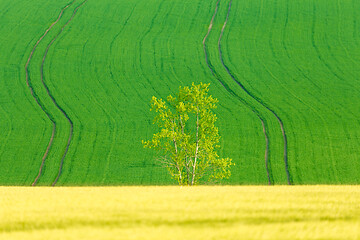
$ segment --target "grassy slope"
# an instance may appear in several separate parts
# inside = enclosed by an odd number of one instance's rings
[[[237,164],[228,183],[267,184],[264,158],[265,142],[260,121],[252,111],[225,90],[206,65],[202,44],[215,8],[216,1],[158,1],[89,1],[78,12],[70,24],[50,48],[44,67],[45,80],[58,103],[68,114],[74,123],[74,134],[59,183],[63,185],[112,184],[171,184],[164,170],[154,165],[152,152],[142,149],[141,140],[149,138],[156,129],[151,124],[153,116],[149,112],[149,101],[152,95],[164,97],[177,91],[178,86],[202,81],[211,83],[211,93],[221,101],[217,110],[222,143],[220,155],[232,157]],[[307,1],[302,3],[285,1],[234,1],[222,42],[224,62],[243,85],[279,114],[284,123],[288,138],[290,172],[294,183],[358,183],[358,162],[359,112],[358,75],[358,42],[356,1],[339,4],[335,1]],[[51,134],[51,123],[35,103],[26,87],[24,66],[33,46],[49,25],[55,20],[66,1],[45,5],[35,14],[29,11],[31,6],[3,0],[0,16],[1,21],[6,23],[0,27],[1,69],[1,88],[0,123],[4,133],[0,135],[0,184],[30,184],[36,175]],[[228,1],[222,1],[207,43],[209,59],[223,81],[242,99],[265,118],[270,141],[270,172],[274,183],[287,183],[283,159],[283,140],[279,125],[274,115],[244,93],[228,75],[220,61],[217,43],[228,9]],[[82,1],[77,1],[65,12],[63,17],[37,48],[30,66],[30,74],[37,92],[56,120],[58,129],[39,184],[48,186],[56,176],[69,133],[69,125],[63,115],[51,102],[40,82],[40,66],[46,47],[64,24],[69,20],[73,11]]]
[[[142,149],[141,139],[149,138],[155,129],[151,126],[153,116],[149,112],[149,101],[152,95],[163,97],[178,90],[179,85],[187,85],[194,81],[213,82],[212,91],[220,100],[222,106],[218,110],[222,134],[224,138],[222,153],[234,158],[237,163],[237,168],[245,171],[234,171],[232,182],[266,183],[265,170],[262,159],[263,155],[261,129],[254,123],[254,119],[247,111],[229,96],[211,76],[211,72],[206,68],[201,43],[207,28],[215,4],[190,1],[154,2],[144,1],[116,4],[111,1],[99,3],[89,1],[86,6],[87,14],[80,14],[74,21],[72,28],[57,43],[49,54],[50,59],[47,70],[54,86],[56,97],[66,105],[75,122],[76,131],[70,154],[73,158],[64,165],[64,173],[60,183],[71,184],[116,184],[120,183],[131,184],[160,184],[171,183],[162,169],[154,165],[149,151]],[[249,136],[242,140],[243,135]],[[248,145],[254,146],[247,150]]]
[[[226,37],[225,57],[232,70],[252,91],[275,109],[284,120],[288,132],[290,168],[294,181],[298,183],[359,183],[359,156],[358,152],[359,134],[360,99],[359,90],[359,57],[360,50],[358,46],[359,34],[354,25],[359,18],[353,8],[356,1],[339,2],[335,1],[306,1],[302,3],[278,0],[274,1],[258,1],[244,3],[234,1]]]
[[[35,3],[3,0],[1,3],[0,22],[1,20],[0,33],[0,87],[1,91],[0,98],[0,124],[1,128],[0,141],[0,180],[1,184],[24,184],[28,185],[34,180],[40,167],[41,159],[44,153],[51,134],[51,126],[48,122],[45,115],[35,103],[26,84],[24,67],[33,47],[45,30],[56,18],[59,13],[61,8],[66,5],[67,1],[57,1],[55,4],[48,1],[38,1]]]
[[[360,186],[317,186],[235,187],[222,186],[224,187],[149,187],[65,188],[0,188],[0,195],[5,197],[0,198],[0,238],[9,240],[16,239],[158,239],[182,239],[190,234],[192,239],[360,239]]]

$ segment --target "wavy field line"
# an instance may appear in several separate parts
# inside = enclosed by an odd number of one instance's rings
[[[42,62],[41,67],[41,80],[44,87],[45,88],[48,95],[51,99],[56,108],[61,111],[61,112],[70,124],[70,131],[68,141],[64,152],[62,156],[59,169],[58,174],[56,178],[52,184],[52,186],[55,186],[61,174],[64,161],[65,158],[67,154],[69,147],[70,146],[73,134],[73,122],[66,112],[57,102],[54,97],[51,93],[50,90],[46,84],[44,78],[43,68],[49,50],[52,45],[57,39],[61,34],[65,28],[73,19],[77,12],[79,8],[85,4],[88,0],[83,1],[78,7],[75,8],[71,17],[68,21],[61,29],[57,35],[55,36],[47,47],[45,53],[44,53]]]
[[[66,104],[66,106],[73,114],[73,122],[78,122],[76,131],[77,135],[77,140],[74,140],[74,135],[72,141],[74,141],[77,143],[79,143],[83,136],[82,136],[84,128],[80,118],[74,108],[68,104]],[[73,146],[72,151],[72,157],[68,160],[67,165],[70,173],[73,168],[73,160],[77,154],[78,148],[79,148],[79,144],[77,144]],[[89,110],[85,104],[81,103],[80,104],[80,100],[78,96],[74,95],[73,100],[79,103],[81,108]],[[68,176],[69,178],[69,173],[66,175],[62,175],[63,181],[63,182],[67,182]],[[83,53],[82,54],[84,57],[85,48],[87,44],[88,40],[83,44],[82,49]],[[50,70],[51,68],[51,63],[49,67]],[[80,60],[83,61],[83,58]]]
[[[329,65],[323,58],[315,42],[315,34],[316,16],[316,6],[314,0],[313,2],[313,15],[311,31],[312,32],[311,39],[313,47],[315,50],[317,54],[318,58],[325,66],[330,72],[340,80],[342,79],[334,72],[334,71]],[[333,174],[337,182],[339,182],[339,179],[336,172],[336,164],[334,159],[332,159],[331,164],[332,162],[332,166]],[[334,156],[332,143],[330,146],[330,152],[332,156]]]
[[[316,14],[316,3],[317,2],[313,1],[313,10],[312,15],[313,13],[312,25],[311,29],[312,33],[311,40],[312,40],[312,44],[317,54],[319,59],[331,73],[343,83],[345,83],[352,88],[356,89],[356,87],[350,84],[349,83],[348,81],[339,75],[323,56],[320,51],[320,50],[316,44],[315,39],[315,33],[316,19],[317,21]],[[330,47],[327,42],[327,48],[329,48]],[[336,68],[338,69],[337,65]]]
[[[157,89],[152,82],[148,75],[144,69],[144,66],[146,66],[143,55],[144,51],[143,51],[145,39],[147,38],[150,33],[154,28],[152,27],[157,23],[155,23],[158,19],[160,15],[161,18],[161,14],[158,14],[164,9],[164,3],[167,1],[161,1],[161,2],[157,7],[157,9],[155,13],[152,17],[150,23],[150,25],[145,32],[141,37],[137,44],[139,47],[138,46],[139,52],[138,50],[139,56],[138,61],[136,65],[136,69],[138,69],[138,71],[146,81],[148,84],[152,89],[158,96],[161,96],[160,92]],[[168,16],[171,9],[167,9],[164,17]],[[144,181],[145,175],[142,175],[140,182],[142,184]],[[146,161],[145,157],[143,162],[142,163],[144,167],[146,163]],[[170,92],[171,90],[168,85],[166,85],[169,89]],[[164,27],[162,23],[162,29],[159,31],[162,31],[163,27]],[[154,42],[152,42],[153,46]],[[141,100],[144,101],[144,99]],[[154,45],[153,48],[154,50]]]
[[[271,77],[279,83],[279,85],[289,93],[301,103],[303,103],[303,101],[289,89],[286,85],[287,84],[284,85],[282,81],[277,77],[275,75],[266,64],[260,61],[264,68],[270,75]],[[274,38],[274,32],[270,31],[268,42],[274,61],[278,64],[279,68],[284,70],[284,74],[285,73],[289,71],[283,67],[275,51],[273,42]],[[273,1],[274,7],[274,13],[272,17],[271,25],[271,29],[274,29],[276,26],[276,21],[278,18],[278,0]],[[286,16],[286,20],[283,28],[284,30],[283,36],[284,36],[288,19],[288,13]],[[298,173],[299,173],[298,165],[296,163],[295,165],[296,173]],[[286,45],[282,44],[280,49],[282,48],[286,49]],[[295,135],[294,130],[290,132],[294,135]],[[292,78],[291,74],[288,74],[289,77]],[[300,181],[300,175],[298,174],[298,178]],[[306,124],[308,123],[303,123]]]
[[[35,186],[42,172],[45,161],[47,157],[53,141],[56,129],[56,126],[55,121],[52,115],[48,111],[43,104],[40,99],[37,95],[32,85],[30,77],[29,69],[28,69],[30,62],[37,47],[43,39],[53,27],[61,18],[63,14],[63,12],[75,2],[75,0],[74,0],[63,8],[55,22],[53,22],[50,26],[45,32],[39,39],[34,46],[26,63],[25,67],[26,79],[26,83],[34,99],[43,112],[47,115],[48,119],[53,123],[53,127],[52,134],[45,152],[43,156],[41,165],[37,176],[31,186]]]
[[[288,151],[287,137],[284,125],[282,120],[275,111],[260,99],[251,93],[247,90],[245,90],[249,95],[271,113],[277,120],[280,126],[283,138],[284,146],[284,161],[285,169],[287,177],[287,181],[288,185],[291,185],[292,183],[291,175],[290,174],[288,164],[288,158],[287,149]],[[255,31],[254,42],[255,40],[255,47],[256,45],[256,35],[258,31],[259,25],[260,24],[258,24]],[[261,0],[260,13],[260,15],[262,15],[263,3],[263,1]],[[259,55],[258,56],[258,51],[255,51],[258,59],[261,61],[260,59],[261,59]],[[236,81],[239,86],[241,86],[241,83],[235,79],[234,80]],[[273,77],[273,74],[268,70],[267,70],[269,74]],[[266,67],[262,62],[262,64],[265,69]],[[231,74],[230,70],[229,71]]]
[[[267,133],[267,126],[266,121],[258,111],[238,95],[223,81],[221,79],[212,65],[209,60],[207,52],[206,43],[208,37],[212,29],[214,20],[217,13],[220,0],[218,0],[216,4],[215,10],[209,25],[208,31],[203,40],[203,48],[207,65],[210,70],[211,70],[212,74],[220,83],[231,95],[235,97],[243,104],[247,107],[254,113],[255,113],[258,118],[261,122],[266,143],[264,156],[265,160],[265,166],[267,174],[268,184],[271,185],[272,183],[272,176],[269,165],[269,157],[268,159],[269,151],[269,139]],[[220,56],[220,60],[225,67],[229,74],[232,76],[223,62],[221,48],[220,44],[223,34],[229,15],[230,11],[228,11],[227,17],[223,26],[221,32],[218,42],[218,48]],[[229,4],[231,8],[231,0]]]
[[[223,35],[225,29],[228,21],[231,9],[232,4],[232,0],[229,2],[229,6],[227,14],[226,19],[222,27],[221,33],[218,42],[218,48],[220,60],[223,66],[228,74],[242,89],[248,95],[255,100],[256,100],[244,86],[245,85],[242,85],[240,81],[238,81],[235,77],[230,71],[227,65],[225,64],[222,56],[223,56],[221,48],[221,42]],[[269,146],[269,139],[267,133],[267,128],[265,124],[265,120],[260,114],[256,114],[261,121],[266,141],[265,163],[266,165],[267,173],[269,181],[269,184],[271,184],[270,180],[269,169],[269,162],[268,158]]]
[[[337,1],[338,11],[338,19],[337,23],[338,27],[338,33],[337,31],[338,40],[340,43],[340,44],[344,50],[349,59],[350,59],[357,68],[359,67],[359,62],[354,59],[349,53],[349,52],[344,43],[341,37],[341,26],[344,24],[341,24],[341,19],[343,19],[343,15],[341,13],[341,6],[342,6],[339,0]],[[355,74],[354,76],[352,69],[349,69],[349,71],[347,71],[355,81],[353,82],[359,82],[358,78]],[[349,111],[348,112],[355,118],[353,119],[357,119],[357,122],[360,126],[360,121],[358,117],[353,112]],[[340,66],[340,62],[336,60],[336,57],[335,59],[339,64]],[[346,129],[344,129],[346,133],[350,131],[346,131]],[[330,48],[329,51],[331,51]],[[347,65],[346,63],[345,66]],[[342,73],[344,74],[343,71]]]
[[[110,53],[112,53],[113,52],[114,44],[115,43],[117,39],[124,30],[133,14],[138,4],[137,2],[132,9],[118,33],[114,36],[110,44],[109,50],[110,48]],[[116,81],[114,76],[113,65],[115,65],[114,61],[110,61],[109,68],[109,73],[111,77],[111,78],[116,86],[121,92],[125,97],[128,97],[126,93],[121,87],[118,81]]]
[[[117,125],[115,121],[113,127],[114,127],[112,139],[112,142],[110,150],[107,155],[106,160],[104,171],[102,178],[101,183],[104,184],[107,177],[109,166],[110,168],[110,157],[112,154],[116,141]],[[127,25],[135,10],[138,3],[136,3],[132,9],[118,33],[115,35],[111,42],[109,48],[111,54],[113,51],[114,44],[117,39],[123,31]],[[112,61],[110,61],[109,66],[109,73],[113,82],[115,85],[123,95],[127,97],[126,93],[125,92],[120,86],[119,82],[115,80],[115,78],[113,72],[113,65],[114,65]],[[119,115],[118,116],[121,120],[122,122],[122,117],[123,116]]]
[[[308,80],[308,83],[314,86],[315,88],[320,90],[320,87],[306,75],[304,71],[299,67],[295,61],[290,55],[286,41],[287,30],[289,21],[289,3],[290,2],[286,1],[286,5],[285,20],[283,30],[284,28],[281,38],[281,46],[285,51],[285,53],[287,57],[290,61],[292,65],[304,78]],[[323,120],[322,116],[318,113],[318,111],[308,104],[280,82],[279,82],[283,88],[301,103],[313,110],[314,113],[316,114]],[[271,34],[271,38],[269,39],[269,43],[271,47],[273,57],[281,69],[282,68],[285,72],[289,71],[283,67],[280,62],[278,58],[277,58],[273,47],[271,41],[273,38],[273,34]],[[295,164],[295,168],[297,173],[300,172],[299,167],[298,169],[298,164]],[[311,141],[313,141],[313,135],[310,130],[310,133]],[[274,18],[272,25],[274,28],[275,22],[275,15]],[[294,79],[289,72],[288,76]],[[326,122],[323,121],[326,127],[327,128]],[[304,124],[308,125],[307,121]],[[275,8],[275,11],[277,11],[277,8]],[[298,178],[300,179],[299,175],[298,173]],[[294,134],[295,134],[293,130],[292,132]],[[318,98],[317,101],[319,101]],[[308,129],[310,129],[309,126]]]
[[[336,20],[337,28],[337,38],[338,44],[336,44],[336,46],[340,45],[347,57],[347,59],[349,59],[356,65],[358,65],[358,61],[357,63],[351,55],[350,55],[348,50],[345,46],[342,40],[341,35],[341,21],[343,18],[341,12],[341,4],[339,0],[337,2],[337,22]],[[357,80],[357,76],[354,76],[353,72],[351,71],[346,71],[344,72],[340,67],[342,62],[337,59],[336,54],[331,50],[332,48],[328,42],[327,32],[325,30],[325,35],[324,40],[327,44],[327,52],[331,55],[331,59],[335,60],[338,63],[334,65],[336,66],[335,67],[339,73],[343,76],[347,74],[356,80]],[[346,75],[344,79],[342,76],[340,80],[344,80],[345,82]],[[325,23],[328,23],[327,19]],[[354,87],[356,86],[353,86],[349,84],[350,86]],[[347,66],[347,64],[344,65]]]
[[[139,53],[139,60],[138,58],[139,64],[136,64],[136,66],[139,66],[138,71],[139,72],[143,73],[143,76],[146,80],[149,86],[151,86],[151,87],[158,96],[161,96],[160,92],[155,88],[148,77],[144,72],[145,72],[142,67],[143,58],[142,56],[143,48],[143,44],[144,40],[148,35],[153,27],[154,23],[157,18],[159,14],[159,13],[163,7],[163,5],[165,1],[161,1],[161,2],[158,6],[156,12],[153,16],[150,22],[150,26],[149,27],[141,37],[137,44],[135,45],[138,45]],[[141,94],[137,89],[133,87],[135,91],[138,95],[141,100],[144,101]]]
[[[338,74],[325,58],[323,56],[315,40],[315,31],[317,19],[316,16],[317,9],[316,5],[316,1],[312,1],[312,10],[313,16],[311,29],[312,35],[311,37],[312,45],[316,52],[318,58],[322,63],[331,73],[333,75],[340,81],[338,83],[344,84],[346,87],[350,87],[357,92],[359,92],[357,85],[351,85],[349,79]],[[345,112],[354,117],[359,124],[360,122],[359,118],[350,109],[339,102],[336,102],[340,107],[343,110],[337,114],[338,119],[343,119],[344,115],[344,111]],[[340,74],[345,75],[343,71],[339,67],[341,64],[334,55],[328,42],[328,38],[325,32],[325,36],[324,40],[327,45],[327,51],[337,63],[335,67],[340,73]],[[340,35],[340,22],[338,22],[338,30],[337,34],[339,43],[345,51],[347,56],[358,66],[357,62],[353,60],[346,50],[346,49],[341,40]],[[336,160],[332,160],[332,165],[334,176],[337,182],[339,182],[339,179],[337,171],[337,165]],[[330,141],[330,151],[332,156],[336,156],[334,154],[333,145],[332,141]],[[352,71],[346,71],[353,79],[357,80],[357,77],[352,74]],[[344,132],[350,132],[346,128],[346,126],[342,126],[344,127]],[[338,19],[341,19],[341,14],[339,13]],[[333,111],[334,112],[338,109],[334,108]],[[341,5],[337,5],[339,9]]]
[[[158,41],[159,36],[164,32],[165,26],[162,26],[158,33],[156,35],[153,39],[152,44],[152,46],[154,50],[154,55],[153,53],[154,61],[155,69],[154,69],[157,73],[159,75],[164,71],[163,60],[160,56],[160,60],[157,61],[156,54],[155,55],[156,49],[156,44]],[[168,83],[167,86],[170,90],[169,84],[173,82],[181,83],[182,81],[178,77],[174,70],[173,66],[170,63],[170,69],[174,76],[170,77],[170,75],[166,74],[163,75],[164,79],[168,79],[165,81],[163,81]],[[175,25],[175,27],[173,27],[171,32],[169,31],[167,35],[167,42],[166,40],[167,51],[169,52],[171,48],[170,45],[170,40],[173,36],[179,25],[183,20],[182,18],[178,18],[178,20]],[[170,8],[170,9],[164,17],[164,19],[168,19],[168,18],[171,13],[173,9],[177,9],[175,4],[173,4]],[[181,11],[179,9],[178,13],[182,16],[184,13],[185,15],[186,4],[183,4],[183,7]],[[157,65],[161,65],[158,68]],[[165,43],[164,45],[164,50],[165,48]]]
[[[106,116],[108,123],[109,137],[111,134],[111,145],[110,149],[107,154],[106,158],[106,162],[103,175],[101,182],[103,184],[105,180],[104,175],[105,177],[109,169],[110,161],[110,157],[116,143],[116,137],[118,133],[117,129],[117,119],[122,118],[118,113],[116,119],[113,117],[111,113],[107,109],[102,102],[97,100],[97,98],[90,93],[89,96],[93,101],[94,104],[97,105]],[[93,141],[92,146],[92,153],[89,161],[83,183],[86,184],[86,179],[88,178],[91,167],[92,169],[91,164],[95,156],[95,152],[97,145],[98,141],[97,141],[99,133],[96,127],[96,134]],[[95,88],[100,90],[108,96],[108,90],[102,82],[100,77],[101,73],[98,72],[95,67],[93,73],[97,82],[98,86]],[[113,45],[116,39],[121,33],[125,27],[126,24],[129,20],[132,15],[137,4],[136,3],[130,14],[126,19],[120,30],[113,38],[110,44],[110,54],[112,51]],[[119,83],[115,79],[113,75],[111,60],[109,66],[109,71],[113,81],[122,94],[124,92],[120,87]],[[113,102],[113,100],[108,100],[112,107],[110,109],[116,109],[116,102]],[[94,45],[98,45],[97,43],[101,44],[102,38],[97,38]],[[99,58],[93,58],[89,65],[97,65],[92,61],[95,61]],[[85,54],[85,47],[83,50],[83,57]],[[99,24],[103,24],[105,22],[99,22]]]
[[[169,35],[169,37],[167,41],[167,52],[170,57],[171,61],[175,59],[175,51],[172,51],[171,40],[173,36],[178,29],[178,27],[182,25],[183,18],[179,18],[174,29],[173,30],[171,35]],[[171,63],[169,67],[170,67],[173,77],[179,82],[181,82],[181,80],[178,76],[174,67],[174,63]],[[186,7],[184,5],[183,12],[179,15],[184,15],[186,11]],[[199,4],[196,10],[196,13],[199,13],[200,7],[200,5]],[[190,25],[190,27],[191,29],[192,25]],[[169,80],[169,77],[168,78]]]
[[[262,100],[258,98],[254,95],[248,90],[245,87],[231,72],[229,68],[224,62],[222,57],[221,46],[221,39],[220,37],[218,44],[219,52],[221,59],[221,61],[224,67],[231,78],[242,88],[245,93],[261,105],[267,110],[273,114],[277,120],[280,126],[283,137],[284,145],[284,159],[285,169],[287,177],[287,181],[288,185],[291,185],[292,183],[291,177],[289,171],[288,163],[287,146],[287,138],[286,133],[283,122],[279,116],[277,115],[275,111],[265,104]],[[227,19],[228,19],[231,9],[232,0],[231,2],[230,0],[229,5]],[[223,32],[226,26],[227,20],[226,20],[223,26],[222,32]]]
[[[282,35],[281,44],[284,50],[287,57],[295,68],[304,78],[308,80],[308,83],[314,86],[318,89],[320,88],[315,84],[315,81],[312,81],[309,76],[307,76],[303,70],[297,65],[295,61],[291,56],[288,50],[288,47],[285,41],[289,15],[289,4],[287,1],[284,31]],[[321,120],[323,122],[327,136],[327,138],[331,143],[331,140],[329,128],[327,122],[319,112],[318,110],[313,107],[310,103],[308,103],[301,98],[291,90],[282,84],[280,85],[290,94],[302,104],[303,104],[313,111]],[[282,66],[280,62],[277,58],[273,47],[271,47],[273,56],[280,68],[281,68],[286,72],[288,71],[283,67]],[[326,104],[322,103],[319,99],[315,99],[324,106],[326,106]],[[289,72],[288,76],[293,79]],[[310,131],[310,135],[312,139],[313,137]],[[333,158],[333,156],[330,157]]]

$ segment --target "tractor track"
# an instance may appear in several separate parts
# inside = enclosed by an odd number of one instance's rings
[[[269,107],[259,99],[246,89],[244,85],[239,81],[236,78],[231,72],[224,62],[222,57],[221,44],[221,39],[227,23],[231,9],[232,4],[232,0],[229,2],[229,6],[226,19],[223,26],[218,43],[218,46],[220,58],[222,64],[231,78],[240,86],[245,93],[257,102],[274,115],[278,122],[280,126],[283,137],[284,145],[284,159],[285,169],[287,177],[287,181],[288,185],[291,185],[292,183],[291,177],[289,171],[288,163],[287,144],[287,138],[286,133],[283,122],[282,122],[281,118],[277,115],[275,111]]]
[[[203,40],[203,48],[205,56],[206,63],[209,69],[211,70],[212,74],[220,83],[231,95],[235,97],[243,104],[247,107],[254,113],[255,113],[258,118],[261,122],[265,139],[266,144],[264,157],[265,159],[265,166],[267,174],[268,185],[271,185],[273,182],[269,164],[269,140],[267,132],[267,127],[266,121],[261,115],[258,111],[249,104],[233,91],[226,83],[221,80],[221,78],[214,68],[210,62],[208,57],[206,45],[206,41],[212,29],[213,23],[216,15],[218,11],[220,0],[218,0],[216,4],[215,10],[209,25],[208,31]],[[221,45],[220,45],[224,30],[229,16],[231,5],[231,0],[229,4],[229,9],[226,20],[223,26],[218,42],[218,47],[220,56],[220,60],[230,76],[237,82],[233,77],[233,76],[228,69],[224,63],[222,58]],[[246,88],[242,87],[249,96],[250,94],[244,89]]]
[[[49,88],[45,83],[43,70],[46,58],[49,50],[52,45],[58,38],[61,34],[67,25],[72,21],[76,14],[79,8],[83,6],[88,0],[84,0],[80,5],[75,8],[71,17],[67,22],[61,29],[57,35],[55,36],[47,47],[42,60],[41,69],[41,80],[43,85],[46,90],[48,95],[51,99],[53,103],[61,112],[67,120],[70,126],[70,130],[68,139],[66,147],[61,159],[58,173],[56,178],[51,185],[51,186],[55,186],[59,179],[61,175],[64,162],[66,156],[68,152],[71,142],[73,134],[73,131],[74,127],[73,122],[69,116],[63,108],[59,105],[54,97],[51,93]]]
[[[40,177],[47,157],[53,142],[55,134],[56,128],[55,120],[51,114],[45,107],[36,93],[32,85],[30,77],[29,66],[30,62],[37,47],[43,39],[48,33],[58,22],[61,18],[65,10],[72,5],[75,1],[76,0],[74,0],[63,8],[55,22],[53,22],[50,26],[45,32],[39,39],[34,46],[29,56],[25,66],[26,79],[26,83],[33,97],[37,104],[46,115],[48,119],[52,122],[53,127],[52,134],[45,152],[43,156],[39,172],[32,184],[32,187],[36,185]]]

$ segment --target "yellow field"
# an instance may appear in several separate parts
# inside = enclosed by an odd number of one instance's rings
[[[299,186],[291,187],[285,186],[267,187],[244,187],[120,187],[52,188],[0,187],[0,239],[183,239],[318,239],[360,239],[360,186]]]

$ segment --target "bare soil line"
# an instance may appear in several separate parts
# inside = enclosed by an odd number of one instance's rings
[[[242,88],[245,93],[260,104],[274,115],[279,123],[283,137],[284,145],[284,159],[285,169],[287,177],[287,181],[288,185],[291,185],[292,183],[290,175],[288,168],[288,164],[287,145],[287,138],[285,130],[283,123],[281,119],[276,113],[276,112],[269,107],[245,88],[243,84],[235,78],[235,76],[231,73],[229,69],[225,64],[222,57],[221,45],[221,41],[223,34],[224,31],[229,18],[229,16],[231,9],[232,1],[230,1],[227,16],[223,26],[222,29],[218,43],[218,48],[221,62],[224,67],[231,78]]]
[[[53,123],[53,127],[52,134],[45,152],[43,156],[41,165],[37,176],[32,184],[32,187],[36,185],[40,177],[47,157],[53,142],[55,134],[56,129],[56,125],[53,117],[47,110],[37,95],[32,85],[28,68],[31,60],[35,51],[37,47],[43,39],[53,27],[55,25],[56,25],[61,18],[65,10],[72,5],[75,1],[76,0],[74,0],[62,9],[55,22],[54,21],[51,25],[39,39],[35,45],[34,46],[26,63],[25,67],[26,79],[26,83],[34,99],[41,109],[47,116],[49,120]]]
[[[211,31],[213,26],[213,22],[217,13],[220,0],[218,0],[216,4],[216,7],[210,23],[209,26],[208,31],[203,40],[203,48],[205,56],[205,59],[208,67],[211,71],[213,75],[229,93],[235,97],[253,112],[255,113],[261,122],[265,139],[266,144],[264,157],[265,159],[265,166],[267,174],[268,185],[272,185],[272,175],[269,169],[270,169],[269,162],[269,139],[267,133],[266,123],[264,119],[260,114],[258,111],[245,101],[232,90],[231,89],[226,83],[222,81],[220,76],[219,76],[210,62],[208,58],[207,50],[206,45],[206,41]],[[220,47],[220,43],[227,21],[229,16],[229,12],[228,10],[228,14],[220,35],[219,42],[218,40],[219,46],[219,50],[221,62],[224,64],[222,58],[222,53]],[[230,4],[231,6],[231,1]]]
[[[65,28],[73,19],[77,12],[79,8],[83,6],[88,0],[84,0],[80,5],[75,8],[71,17],[68,21],[61,29],[58,34],[54,37],[47,47],[45,52],[43,58],[41,66],[41,80],[43,85],[46,90],[48,95],[51,99],[54,104],[61,112],[67,120],[68,121],[70,126],[70,130],[67,144],[64,152],[62,156],[60,164],[58,173],[56,178],[52,184],[52,186],[55,186],[59,179],[62,172],[62,171],[64,160],[68,152],[71,142],[73,134],[73,128],[74,130],[73,122],[69,116],[63,108],[59,105],[54,97],[51,93],[49,88],[44,80],[44,75],[43,70],[46,58],[49,50],[52,45],[57,39],[61,34]]]

